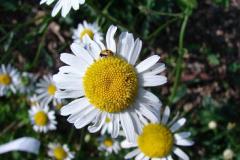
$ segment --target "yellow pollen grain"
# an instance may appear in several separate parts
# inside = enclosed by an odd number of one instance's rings
[[[67,157],[67,153],[66,152],[62,147],[56,147],[53,152],[54,156],[57,160],[63,160]]]
[[[92,30],[87,28],[83,30],[80,35],[80,39],[82,40],[82,38],[86,35],[88,35],[92,40],[94,38],[94,34]]]
[[[48,94],[52,96],[54,96],[55,93],[57,89],[55,85],[54,84],[50,84],[48,87]]]
[[[133,66],[129,64],[124,60],[118,57],[114,56],[103,58],[99,60],[94,63],[88,68],[84,77],[83,78],[83,84],[85,95],[94,106],[102,111],[113,113],[120,112],[128,108],[133,102],[137,94],[138,86],[138,82],[137,75]]]
[[[0,84],[2,85],[6,85],[4,86],[10,85],[12,81],[11,77],[7,74],[0,74]]]
[[[159,124],[147,124],[143,129],[143,131],[141,135],[139,135],[137,141],[139,149],[147,156],[151,158],[162,158],[168,156],[172,150],[173,145],[174,141],[173,135],[169,128],[168,129],[165,125]]]
[[[45,126],[48,122],[48,117],[46,113],[42,111],[37,112],[34,116],[34,121],[36,125],[41,126]]]
[[[110,139],[105,139],[104,142],[103,142],[106,147],[110,147],[113,146],[113,141]]]

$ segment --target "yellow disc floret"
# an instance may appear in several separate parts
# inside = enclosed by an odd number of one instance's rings
[[[86,35],[88,35],[92,40],[94,38],[94,34],[92,30],[91,29],[87,29],[87,28],[83,30],[80,35],[80,39],[82,40],[82,38]]]
[[[138,141],[137,141],[139,149],[147,156],[151,158],[162,158],[168,155],[169,155],[172,150],[173,145],[174,141],[173,135],[171,131],[165,125],[159,124],[147,124],[143,129],[143,130],[142,134],[138,136]]]
[[[65,150],[60,146],[58,147],[56,147],[53,152],[54,156],[57,160],[64,160],[67,156],[67,154]]]
[[[12,81],[11,77],[7,74],[0,74],[0,85],[10,85]]]
[[[137,75],[132,65],[128,64],[125,60],[115,56],[111,56],[109,57],[103,58],[99,60],[94,63],[88,68],[84,77],[83,78],[83,84],[86,97],[89,99],[90,103],[94,105],[94,106],[102,111],[104,111],[112,113],[116,112],[120,112],[126,109],[131,105],[134,100],[136,95],[137,95],[138,83]]]
[[[48,94],[52,96],[54,95],[57,89],[55,85],[54,84],[50,84],[48,87]]]
[[[105,121],[106,123],[110,123],[111,121],[112,120],[108,117],[106,117]]]
[[[113,146],[113,141],[110,139],[105,139],[104,142],[103,142],[106,147],[110,147]]]
[[[43,111],[41,111],[37,112],[34,116],[34,121],[36,125],[41,126],[45,126],[48,122],[48,118],[47,114]]]

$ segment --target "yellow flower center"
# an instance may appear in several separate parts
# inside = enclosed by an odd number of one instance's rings
[[[139,149],[147,156],[148,156],[151,158],[161,158],[165,157],[170,154],[171,151],[173,146],[174,140],[172,132],[164,125],[160,124],[147,124],[143,129],[143,130],[142,134],[138,136],[138,140],[137,141]]]
[[[57,90],[55,85],[54,84],[50,84],[48,87],[48,94],[52,96],[54,96],[54,95],[56,91]]]
[[[87,28],[83,30],[80,35],[80,39],[82,40],[82,38],[86,35],[88,35],[92,40],[94,38],[94,34],[92,30]]]
[[[104,142],[103,142],[106,147],[110,147],[113,146],[113,141],[110,139],[105,139]]]
[[[54,156],[57,160],[64,160],[67,156],[67,154],[65,150],[60,146],[61,147],[56,147],[53,152]]]
[[[42,111],[37,112],[34,116],[34,120],[36,125],[41,126],[45,126],[48,122],[48,117],[46,113]]]
[[[12,81],[11,77],[7,74],[0,74],[0,84],[3,85],[10,85]]]
[[[106,123],[110,123],[111,121],[112,120],[108,117],[106,117],[105,121]]]
[[[102,111],[110,112],[111,113],[120,112],[126,109],[131,105],[134,100],[135,96],[137,95],[138,83],[137,75],[132,65],[128,64],[125,60],[115,56],[111,56],[109,57],[103,58],[99,60],[94,63],[88,68],[84,77],[83,78],[83,84],[85,95],[94,106]]]

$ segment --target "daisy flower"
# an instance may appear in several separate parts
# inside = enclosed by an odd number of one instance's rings
[[[170,114],[170,110],[169,107],[166,107],[164,112],[163,113],[162,118],[160,123],[147,123],[144,127],[142,133],[140,133],[137,137],[137,142],[133,143],[126,140],[121,143],[122,148],[135,148],[136,146],[136,149],[129,153],[125,156],[125,159],[130,159],[134,157],[136,158],[134,159],[145,160],[172,160],[172,152],[181,159],[185,160],[189,160],[189,156],[178,147],[181,146],[192,146],[193,142],[187,139],[191,134],[190,132],[181,132],[177,133],[178,130],[185,124],[186,120],[185,118],[180,118],[179,120],[176,116],[172,121],[168,122]]]
[[[100,146],[97,148],[101,151],[106,151],[106,156],[108,156],[108,155],[113,153],[114,152],[116,154],[120,151],[121,147],[120,149],[120,145],[118,141],[110,138],[102,138],[102,140]]]
[[[117,45],[114,39],[114,35],[117,29],[115,26],[110,26],[106,35],[106,46],[99,41],[92,40],[87,36],[85,36],[89,42],[87,48],[77,43],[73,43],[70,48],[74,54],[62,53],[59,59],[68,65],[60,68],[58,73],[53,78],[59,90],[56,92],[55,96],[59,98],[78,98],[73,101],[61,109],[61,114],[65,116],[70,115],[67,120],[71,123],[74,123],[75,127],[79,129],[91,123],[94,123],[87,128],[91,133],[99,131],[105,122],[107,115],[110,115],[113,125],[112,133],[111,134],[113,138],[118,137],[120,126],[121,125],[128,140],[131,141],[135,141],[135,132],[139,133],[143,127],[139,120],[147,119],[153,122],[157,122],[158,120],[161,104],[160,100],[152,93],[143,87],[154,87],[166,83],[166,76],[159,75],[165,68],[164,64],[158,62],[160,58],[158,55],[154,55],[137,64],[136,63],[142,47],[142,41],[137,38],[134,42],[133,34],[125,32],[120,35]]]
[[[48,146],[49,149],[48,154],[48,155],[54,159],[59,160],[70,160],[74,158],[74,154],[72,151],[71,153],[67,145],[66,144],[62,145],[58,143],[50,143]]]
[[[25,72],[24,71],[21,75],[20,80],[20,82],[18,86],[18,89],[20,93],[29,94],[30,94],[34,91],[35,87],[35,84],[38,78],[38,75],[35,75],[31,73]]]
[[[77,29],[75,29],[73,30],[73,34],[72,39],[73,37],[74,42],[83,42],[83,38],[86,34],[87,35],[92,39],[97,39],[101,40],[103,39],[102,34],[100,31],[100,28],[96,22],[92,23],[87,23],[87,21],[83,21],[83,23],[79,23]]]
[[[0,68],[0,96],[2,96],[6,95],[8,91],[13,91],[11,92],[16,93],[16,87],[18,86],[19,82],[19,74],[17,70],[10,65],[5,66],[5,65],[2,64]]]
[[[55,119],[55,112],[53,111],[49,111],[49,108],[47,106],[43,107],[37,104],[37,105],[31,107],[31,109],[29,111],[30,118],[33,125],[33,129],[37,132],[41,132],[45,133],[49,130],[56,130],[56,125],[57,123]]]
[[[36,91],[38,98],[39,102],[44,106],[49,104],[52,101],[57,101],[57,100],[54,95],[55,95],[55,93],[57,89],[55,84],[52,79],[52,76],[50,75],[46,75],[39,81],[40,82],[36,84],[37,88]]]
[[[78,10],[80,5],[84,4],[85,2],[85,0],[58,0],[58,1],[54,7],[52,13],[52,15],[53,17],[57,15],[60,10],[61,10],[61,13],[62,17],[66,17],[66,16],[69,12],[71,9],[72,7],[74,10]],[[47,3],[45,4],[50,5],[56,0],[41,0],[40,3],[41,4]]]

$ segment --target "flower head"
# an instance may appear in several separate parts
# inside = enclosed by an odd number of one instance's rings
[[[106,156],[113,153],[117,154],[120,150],[121,149],[119,143],[116,139],[109,138],[107,137],[103,137],[105,138],[101,138],[101,143],[99,147],[97,148],[101,151],[105,151],[106,152]]]
[[[87,35],[92,39],[97,39],[101,40],[103,39],[102,34],[100,31],[100,28],[96,22],[94,23],[87,23],[87,21],[83,21],[83,23],[79,23],[77,29],[74,29],[72,39],[73,37],[74,42],[80,43],[78,42],[87,43],[85,42],[83,37]]]
[[[20,93],[26,94],[30,95],[29,94],[33,93],[33,92],[35,88],[35,83],[37,82],[38,76],[39,75],[35,75],[31,73],[25,72],[23,72],[20,77],[20,82],[18,86],[17,87]]]
[[[58,1],[54,7],[52,13],[52,15],[53,17],[57,15],[60,10],[61,10],[61,13],[62,17],[66,17],[66,16],[69,12],[71,9],[72,7],[74,10],[78,10],[80,5],[84,4],[85,2],[85,0],[58,0]],[[46,3],[47,5],[51,5],[55,0],[41,0],[40,3],[41,4]]]
[[[20,76],[18,71],[10,65],[5,66],[5,65],[2,64],[0,68],[0,96],[4,96],[5,95],[9,92],[7,91],[13,91],[11,92],[16,93],[17,91],[17,87],[19,84],[19,76]]]
[[[51,157],[57,160],[70,160],[74,158],[74,154],[72,151],[71,153],[67,145],[66,144],[62,145],[58,143],[50,143],[48,146],[49,149],[48,154]]]
[[[55,101],[60,101],[56,99],[54,95],[57,90],[56,86],[52,79],[52,76],[50,75],[45,75],[39,82],[36,86],[37,86],[37,90],[36,91],[39,102],[41,104],[44,106],[49,104],[52,100],[54,104],[55,103],[57,102]]]
[[[54,130],[56,129],[56,125],[57,123],[55,119],[55,112],[53,111],[49,111],[49,108],[47,106],[43,107],[37,104],[34,107],[33,105],[29,111],[30,118],[33,125],[33,129],[37,132],[42,132],[46,133],[49,130]]]
[[[154,87],[166,83],[166,77],[159,74],[165,69],[165,65],[161,63],[158,63],[160,56],[154,55],[137,64],[136,63],[142,47],[142,41],[138,39],[134,40],[133,35],[127,32],[122,33],[120,36],[117,45],[114,36],[117,29],[115,26],[110,26],[106,35],[106,47],[102,42],[93,40],[87,36],[83,37],[88,40],[88,45],[84,47],[80,44],[74,43],[71,45],[71,49],[74,55],[65,53],[61,54],[61,60],[68,65],[60,68],[58,73],[53,78],[58,89],[55,95],[59,98],[78,98],[62,108],[60,113],[63,115],[71,115],[68,119],[69,122],[74,124],[76,128],[81,128],[93,122],[93,125],[88,127],[90,132],[94,132],[99,131],[106,122],[106,117],[109,116],[113,125],[111,133],[112,137],[118,137],[120,126],[122,126],[128,140],[135,141],[135,132],[140,133],[142,126],[142,122],[148,120],[152,122],[158,122],[158,115],[160,110],[161,104],[160,100],[155,95],[149,91],[144,89],[144,87]]]
[[[153,160],[168,159],[172,159],[171,153],[174,152],[174,154],[184,160],[188,160],[189,158],[186,153],[185,153],[177,146],[189,146],[193,145],[193,142],[186,139],[192,134],[189,132],[183,132],[175,133],[185,124],[186,120],[185,118],[181,118],[176,121],[176,119],[174,119],[170,122],[168,122],[169,117],[170,115],[170,111],[169,107],[166,107],[161,119],[161,123],[146,123],[144,127],[142,132],[137,136],[137,142],[135,143],[128,142],[127,140],[123,141],[121,145],[122,145],[123,148],[129,148],[136,147],[136,149],[129,153],[125,156],[125,159],[129,159],[136,156],[136,159],[140,158],[141,159],[149,159]]]

